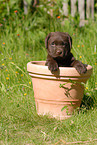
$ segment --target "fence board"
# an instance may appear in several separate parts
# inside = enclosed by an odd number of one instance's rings
[[[92,19],[94,19],[94,0],[90,0],[93,2],[91,2],[91,6],[92,8],[91,9]]]
[[[28,12],[28,2],[27,4],[26,0],[23,0],[24,6],[24,14],[27,14]]]
[[[64,0],[63,3],[63,14],[66,16],[68,16],[68,0]]]
[[[91,0],[87,0],[86,11],[86,15],[88,19],[90,15],[90,10]]]
[[[86,13],[87,19],[91,17],[92,17],[93,20],[94,18],[94,0],[87,0]]]
[[[74,17],[77,10],[76,4],[77,0],[71,0],[71,15]]]
[[[80,16],[80,20],[84,20],[85,18],[85,4],[84,0],[78,0],[78,8]]]

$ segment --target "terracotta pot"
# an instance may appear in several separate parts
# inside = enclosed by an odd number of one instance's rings
[[[49,71],[47,66],[45,66],[45,61],[32,61],[27,64],[27,70],[32,79],[34,94],[36,107],[37,113],[43,115],[48,114],[53,117],[61,119],[63,119],[67,118],[71,116],[73,111],[78,107],[80,107],[81,101],[83,97],[84,91],[84,86],[82,85],[82,81],[84,84],[88,80],[92,73],[92,68],[89,64],[87,67],[87,73],[81,75],[77,72],[75,68],[71,67],[60,67],[58,71],[57,71],[53,74]],[[60,89],[60,85],[61,83],[62,87]],[[63,84],[65,85],[62,85]]]

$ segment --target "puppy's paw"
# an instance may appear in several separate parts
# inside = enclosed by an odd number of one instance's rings
[[[77,71],[81,74],[82,74],[86,73],[87,69],[86,67],[87,65],[80,62],[81,63],[78,63],[75,67]]]
[[[52,72],[57,71],[58,70],[58,66],[57,62],[53,61],[54,62],[50,61],[47,61],[45,65],[47,65],[49,70]]]

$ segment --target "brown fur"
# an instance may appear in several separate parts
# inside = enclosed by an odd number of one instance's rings
[[[45,45],[47,49],[48,54],[47,57],[46,64],[51,72],[57,71],[59,67],[75,67],[77,71],[81,74],[86,73],[87,69],[86,68],[87,65],[84,64],[80,61],[75,59],[73,55],[70,51],[71,51],[72,43],[72,39],[68,33],[60,32],[53,32],[49,33],[45,39]]]

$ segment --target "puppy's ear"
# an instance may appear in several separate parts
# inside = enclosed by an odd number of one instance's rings
[[[70,35],[68,35],[69,39],[70,50],[72,47],[72,39]]]
[[[50,33],[46,36],[45,41],[45,45],[47,49],[48,47],[48,41],[51,36],[51,33]]]
[[[67,36],[69,40],[70,50],[72,47],[72,40],[71,36],[67,33],[64,34],[67,35]]]

